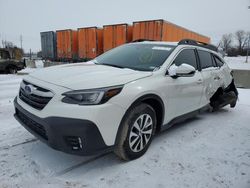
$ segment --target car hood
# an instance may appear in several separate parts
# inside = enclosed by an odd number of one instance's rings
[[[30,74],[30,76],[43,81],[47,82],[70,89],[75,90],[84,89],[99,88],[112,86],[125,84],[132,81],[146,77],[151,76],[152,72],[137,71],[125,68],[123,69],[109,66],[101,65],[97,65],[93,63],[74,63],[76,64],[71,64],[55,66],[36,71]]]

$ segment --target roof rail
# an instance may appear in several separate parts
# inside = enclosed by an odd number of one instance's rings
[[[191,39],[184,39],[180,41],[179,41],[178,45],[184,44],[189,45],[197,46],[209,49],[213,51],[218,52],[218,48],[216,46],[202,42],[193,40]]]
[[[132,40],[132,44],[134,42],[139,42],[150,41],[154,41],[156,40],[144,39],[137,39],[133,41]]]

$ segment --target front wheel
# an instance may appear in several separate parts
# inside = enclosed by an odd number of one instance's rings
[[[12,67],[8,67],[7,72],[11,74],[16,74],[17,72],[17,68],[14,66],[10,66]]]
[[[143,103],[136,106],[130,110],[127,116],[123,121],[121,125],[122,127],[121,133],[119,138],[118,139],[118,143],[115,149],[115,152],[118,157],[124,160],[132,160],[141,157],[147,150],[152,140],[156,127],[156,114],[154,109],[149,105]]]

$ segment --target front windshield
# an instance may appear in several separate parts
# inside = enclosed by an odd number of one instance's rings
[[[161,66],[167,58],[171,53],[175,47],[171,45],[157,44],[130,43],[113,49],[100,56],[95,59],[97,63],[97,64],[101,64],[111,66],[122,68],[128,68],[136,70],[147,71],[152,71]]]

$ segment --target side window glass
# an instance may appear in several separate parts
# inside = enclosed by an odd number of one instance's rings
[[[181,51],[176,58],[177,59],[175,59],[173,64],[176,64],[174,65],[179,66],[184,63],[187,64],[188,64],[192,66],[196,69],[197,69],[197,65],[196,58],[194,50],[190,49],[186,49],[182,51]]]
[[[211,54],[208,52],[200,50],[198,50],[199,60],[200,58],[201,68],[203,69],[211,67],[213,67],[213,63],[212,61]]]
[[[212,61],[214,67],[218,67],[218,66],[213,55],[211,54],[210,53]]]
[[[224,63],[219,57],[215,56],[214,57],[214,58],[218,67],[220,67],[224,65]]]

